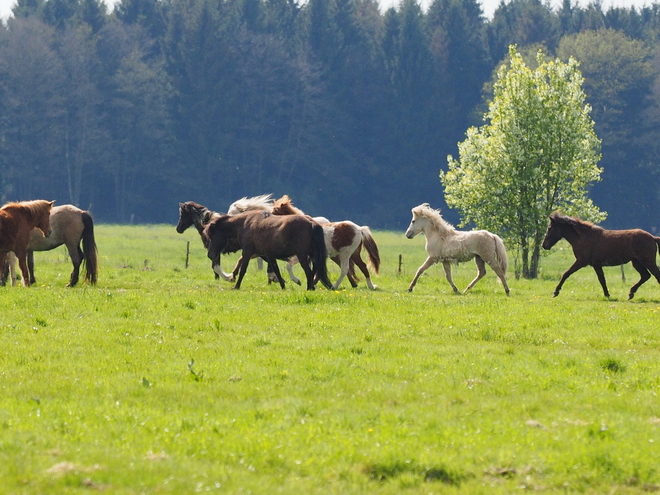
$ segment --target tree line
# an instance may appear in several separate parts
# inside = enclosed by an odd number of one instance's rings
[[[571,55],[579,61],[597,135],[602,141],[602,179],[589,193],[596,204],[608,213],[608,228],[641,227],[654,232],[659,228],[660,82],[660,6],[603,9],[597,1],[583,8],[568,0],[554,10],[539,0],[502,1],[491,20],[485,18],[478,0],[434,0],[425,11],[417,0],[403,0],[397,7],[383,11],[375,0],[144,0],[122,0],[111,12],[101,0],[19,0],[11,16],[0,28],[0,200],[46,198],[90,208],[99,222],[175,222],[178,202],[192,200],[222,212],[236,198],[266,193],[289,194],[300,208],[313,215],[351,220],[377,228],[402,228],[409,220],[410,208],[424,202],[446,209],[438,171],[447,169],[447,155],[457,155],[457,144],[471,125],[479,125],[492,97],[494,75],[513,43],[531,61],[538,49],[566,61]],[[458,224],[456,213],[448,209],[443,216]]]

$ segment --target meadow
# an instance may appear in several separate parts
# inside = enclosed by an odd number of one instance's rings
[[[625,299],[637,276],[628,265],[624,282],[619,267],[605,270],[612,298],[604,298],[593,269],[583,269],[568,279],[559,298],[551,296],[562,272],[572,263],[572,253],[563,241],[543,261],[539,280],[516,280],[509,268],[511,296],[507,297],[492,271],[466,295],[454,295],[439,266],[428,270],[411,294],[406,288],[425,257],[423,237],[407,240],[401,232],[373,232],[383,259],[376,292],[346,283],[337,291],[320,289],[310,293],[289,282],[284,292],[252,263],[240,291],[231,291],[231,283],[215,281],[197,232],[176,233],[173,225],[139,226],[96,225],[100,264],[99,284],[65,288],[72,267],[63,248],[35,255],[37,284],[29,288],[0,287],[0,494],[112,493],[117,494],[269,493],[410,494],[607,493],[629,494],[659,492],[660,390],[660,287],[653,279],[642,286],[632,302]],[[463,289],[477,272],[472,262],[455,267],[455,282]],[[222,259],[226,271],[234,264],[236,256]],[[187,241],[190,245],[189,267],[185,266]],[[329,261],[331,280],[339,270]]]

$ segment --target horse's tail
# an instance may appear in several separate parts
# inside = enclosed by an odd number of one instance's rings
[[[360,228],[362,235],[362,242],[365,249],[368,255],[369,263],[373,269],[375,273],[379,273],[380,261],[379,250],[368,226],[362,226]]]
[[[499,236],[495,235],[494,237],[495,243],[495,253],[497,261],[502,271],[506,274],[508,266],[508,259],[506,251],[504,244],[502,240]]]
[[[328,277],[327,268],[327,248],[325,243],[325,239],[323,227],[315,222],[312,228],[312,261],[314,276],[315,279],[319,281],[328,289],[332,289],[332,285]]]
[[[92,284],[97,282],[98,265],[97,248],[94,235],[94,223],[91,215],[87,212],[82,212],[82,219],[84,227],[82,234],[82,244],[83,256],[85,264],[85,280]]]

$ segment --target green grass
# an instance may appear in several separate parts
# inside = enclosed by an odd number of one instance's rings
[[[593,269],[583,269],[568,279],[559,298],[550,297],[561,274],[573,261],[566,244],[544,259],[539,280],[514,280],[510,269],[512,296],[507,298],[492,271],[467,295],[454,295],[439,266],[428,270],[411,294],[405,290],[425,256],[423,237],[409,241],[400,233],[375,232],[384,262],[375,293],[365,287],[307,292],[289,282],[284,292],[251,265],[241,290],[232,292],[230,283],[215,281],[196,231],[178,235],[173,226],[96,226],[100,260],[99,285],[65,288],[71,268],[63,248],[36,255],[38,283],[29,289],[0,287],[0,493],[290,493],[448,493],[485,494],[521,492],[548,493],[647,493],[660,489],[657,455],[660,441],[660,373],[658,321],[660,286],[653,280],[644,285],[631,302],[625,297],[637,278],[628,266],[624,283],[618,267],[606,271],[612,299],[604,298]],[[455,283],[463,289],[477,272],[472,262],[455,268]],[[190,266],[185,268],[186,242],[190,240]],[[222,260],[226,271],[234,264],[236,256]],[[330,264],[332,280],[339,272]]]

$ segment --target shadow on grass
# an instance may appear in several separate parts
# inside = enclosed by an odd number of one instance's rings
[[[394,479],[407,474],[415,477],[419,476],[424,482],[440,482],[445,484],[458,486],[467,476],[452,470],[441,467],[420,466],[413,462],[394,461],[390,463],[378,463],[365,466],[363,471],[373,480],[379,482],[383,482]]]

